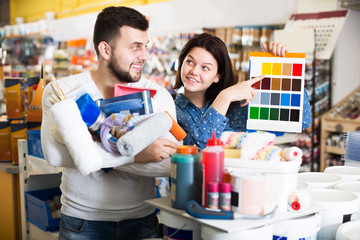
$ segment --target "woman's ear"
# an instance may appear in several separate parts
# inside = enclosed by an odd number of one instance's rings
[[[98,48],[100,55],[104,60],[109,60],[111,56],[111,48],[109,44],[107,42],[103,41],[99,43]]]
[[[214,81],[216,83],[218,83],[220,79],[221,75],[219,74],[217,74]]]

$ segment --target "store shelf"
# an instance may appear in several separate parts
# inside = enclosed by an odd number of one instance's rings
[[[329,144],[329,138],[334,135],[339,135],[340,136],[350,131],[360,131],[360,116],[351,118],[349,117],[352,113],[354,117],[356,114],[360,114],[359,98],[360,94],[360,87],[354,91],[347,97],[335,106],[328,111],[321,119],[321,142],[320,165],[320,171],[322,171],[329,166],[326,161],[334,155],[338,155],[337,158],[340,159],[343,154],[345,149],[333,143]],[[343,164],[343,162],[337,161],[339,164]]]
[[[0,171],[1,171],[5,173],[12,174],[18,174],[19,172],[19,167],[16,165],[14,165],[10,162],[0,162]]]
[[[39,190],[54,188],[59,186],[61,182],[61,169],[52,166],[44,159],[28,155],[27,140],[21,139],[18,142],[19,172],[20,198],[21,214],[22,236],[22,240],[33,239],[58,239],[58,233],[54,232],[48,232],[44,231],[26,220],[25,192]]]

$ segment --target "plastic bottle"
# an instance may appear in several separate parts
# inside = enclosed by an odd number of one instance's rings
[[[204,169],[204,180],[203,195],[204,197],[203,206],[207,206],[207,194],[208,190],[207,187],[210,182],[223,182],[224,174],[224,153],[223,144],[221,140],[216,138],[214,131],[212,137],[212,138],[208,140],[206,147],[202,152]]]
[[[225,211],[230,211],[231,209],[231,185],[232,184],[223,182],[223,183],[220,184],[220,188],[219,205],[220,209],[224,210]]]
[[[207,207],[213,209],[219,209],[219,183],[217,182],[209,182],[208,185],[208,202]]]
[[[201,204],[202,197],[201,193],[202,187],[202,164],[200,156],[195,145],[193,146],[184,145],[177,148],[176,153],[171,156],[171,176],[170,180],[171,188],[171,203],[172,207],[179,209],[185,209],[187,201],[194,200]]]

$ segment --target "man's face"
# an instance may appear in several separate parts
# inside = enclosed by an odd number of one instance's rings
[[[108,65],[109,69],[116,78],[121,82],[127,83],[132,82],[136,82],[140,80],[141,76],[141,69],[148,58],[148,50],[147,45],[149,41],[146,31],[142,31],[128,26],[124,26],[120,28],[120,37],[111,44],[111,55],[110,60]]]

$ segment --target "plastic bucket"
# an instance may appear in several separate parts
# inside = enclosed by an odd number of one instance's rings
[[[162,222],[163,224],[163,229],[164,239],[170,239],[185,240],[190,239],[195,240],[199,240],[201,239],[200,234],[201,229],[199,223],[190,219],[190,218],[179,217],[179,215],[175,214],[162,210],[160,210],[160,214],[159,215],[161,224]]]
[[[324,172],[327,173],[329,173],[341,176],[344,179],[342,180],[351,181],[356,181],[360,179],[360,167],[350,166],[333,166],[325,168]]]
[[[339,176],[334,174],[319,172],[307,172],[303,173],[299,173],[298,176],[298,182],[302,182],[307,184],[309,189],[331,188],[336,184],[342,181],[342,178]]]
[[[358,196],[359,206],[359,211],[356,213],[352,215],[351,220],[355,220],[360,219],[360,181],[347,181],[343,182],[336,184],[334,188],[337,189],[345,191],[348,191],[353,193],[357,195]]]
[[[273,229],[272,225],[265,225],[260,227],[237,231],[228,233],[228,232],[221,231],[205,225],[201,225],[201,236],[203,240],[232,240],[236,239],[251,240],[272,240],[273,230]]]
[[[302,182],[298,182],[297,185],[296,189],[299,190],[308,189],[309,187],[307,183]]]
[[[337,228],[343,223],[350,220],[351,214],[355,213],[359,210],[358,198],[356,194],[349,192],[336,189],[313,189],[310,191],[312,199],[312,206],[318,208],[323,209],[320,211],[321,219],[321,227],[318,233],[317,238],[324,240],[331,239],[335,239]]]
[[[296,240],[301,239],[312,240],[316,240],[317,234],[320,228],[321,222],[321,218],[319,214],[310,215],[298,218],[281,221],[273,224],[273,239],[279,239]]]
[[[342,224],[338,229],[336,235],[336,240],[358,240],[360,236],[360,220],[355,220],[357,221],[352,221]]]

